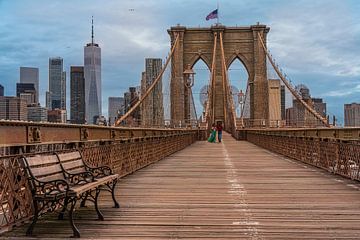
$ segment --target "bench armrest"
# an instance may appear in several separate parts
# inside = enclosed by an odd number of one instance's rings
[[[33,191],[33,195],[43,195],[43,197],[46,197],[55,195],[63,193],[65,194],[69,191],[70,187],[67,181],[60,179],[56,180],[48,181],[47,182],[34,179],[36,183],[35,189]]]
[[[66,178],[71,185],[75,185],[88,183],[93,182],[95,177],[93,175],[90,171],[86,171],[77,173],[70,173],[66,171],[65,170],[65,174]]]
[[[92,175],[96,178],[112,175],[112,171],[110,167],[106,166],[102,166],[98,167],[87,167],[87,170],[92,173]]]

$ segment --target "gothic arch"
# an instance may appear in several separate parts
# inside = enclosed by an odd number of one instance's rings
[[[197,54],[192,57],[191,58],[189,62],[191,70],[193,68],[200,59],[204,62],[210,71],[211,71],[211,63],[210,59],[208,59],[205,55],[201,54]],[[188,66],[184,66],[185,69]]]
[[[248,75],[248,79],[252,79],[253,77],[251,64],[250,63],[244,55],[241,54],[237,54],[235,53],[229,57],[226,63],[226,68],[229,69],[233,62],[237,59],[241,62],[246,70]]]

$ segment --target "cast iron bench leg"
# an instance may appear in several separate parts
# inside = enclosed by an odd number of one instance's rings
[[[71,201],[71,207],[69,213],[69,218],[70,224],[73,230],[73,237],[76,238],[80,238],[80,233],[78,229],[75,225],[73,219],[73,214],[74,210],[77,200],[78,199],[74,198]]]
[[[98,208],[98,198],[100,193],[100,189],[97,188],[96,191],[94,202],[96,213],[97,211],[98,219],[102,221],[104,220],[104,219],[103,215]]]
[[[63,220],[64,218],[64,214],[67,208],[68,200],[67,196],[64,201],[64,204],[62,209],[58,216],[58,218],[59,220]]]
[[[112,198],[114,202],[114,206],[115,208],[119,208],[120,206],[115,197],[115,188],[117,183],[117,179],[113,181],[111,189]]]
[[[33,230],[36,223],[37,222],[39,213],[37,201],[34,200],[33,203],[34,203],[34,207],[35,211],[34,216],[32,222],[28,228],[26,234],[26,236],[32,236]]]

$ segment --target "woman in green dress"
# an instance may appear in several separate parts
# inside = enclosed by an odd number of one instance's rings
[[[213,124],[211,130],[210,137],[209,135],[208,142],[210,142],[215,143],[216,141],[216,128],[215,124]]]

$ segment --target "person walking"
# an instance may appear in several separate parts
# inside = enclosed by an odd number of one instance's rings
[[[211,132],[209,138],[208,137],[208,142],[215,143],[216,141],[216,131],[217,129],[215,124],[212,124]]]
[[[221,144],[222,138],[222,129],[223,131],[222,123],[220,122],[218,122],[217,126],[216,129],[217,127],[218,136],[218,140]]]

